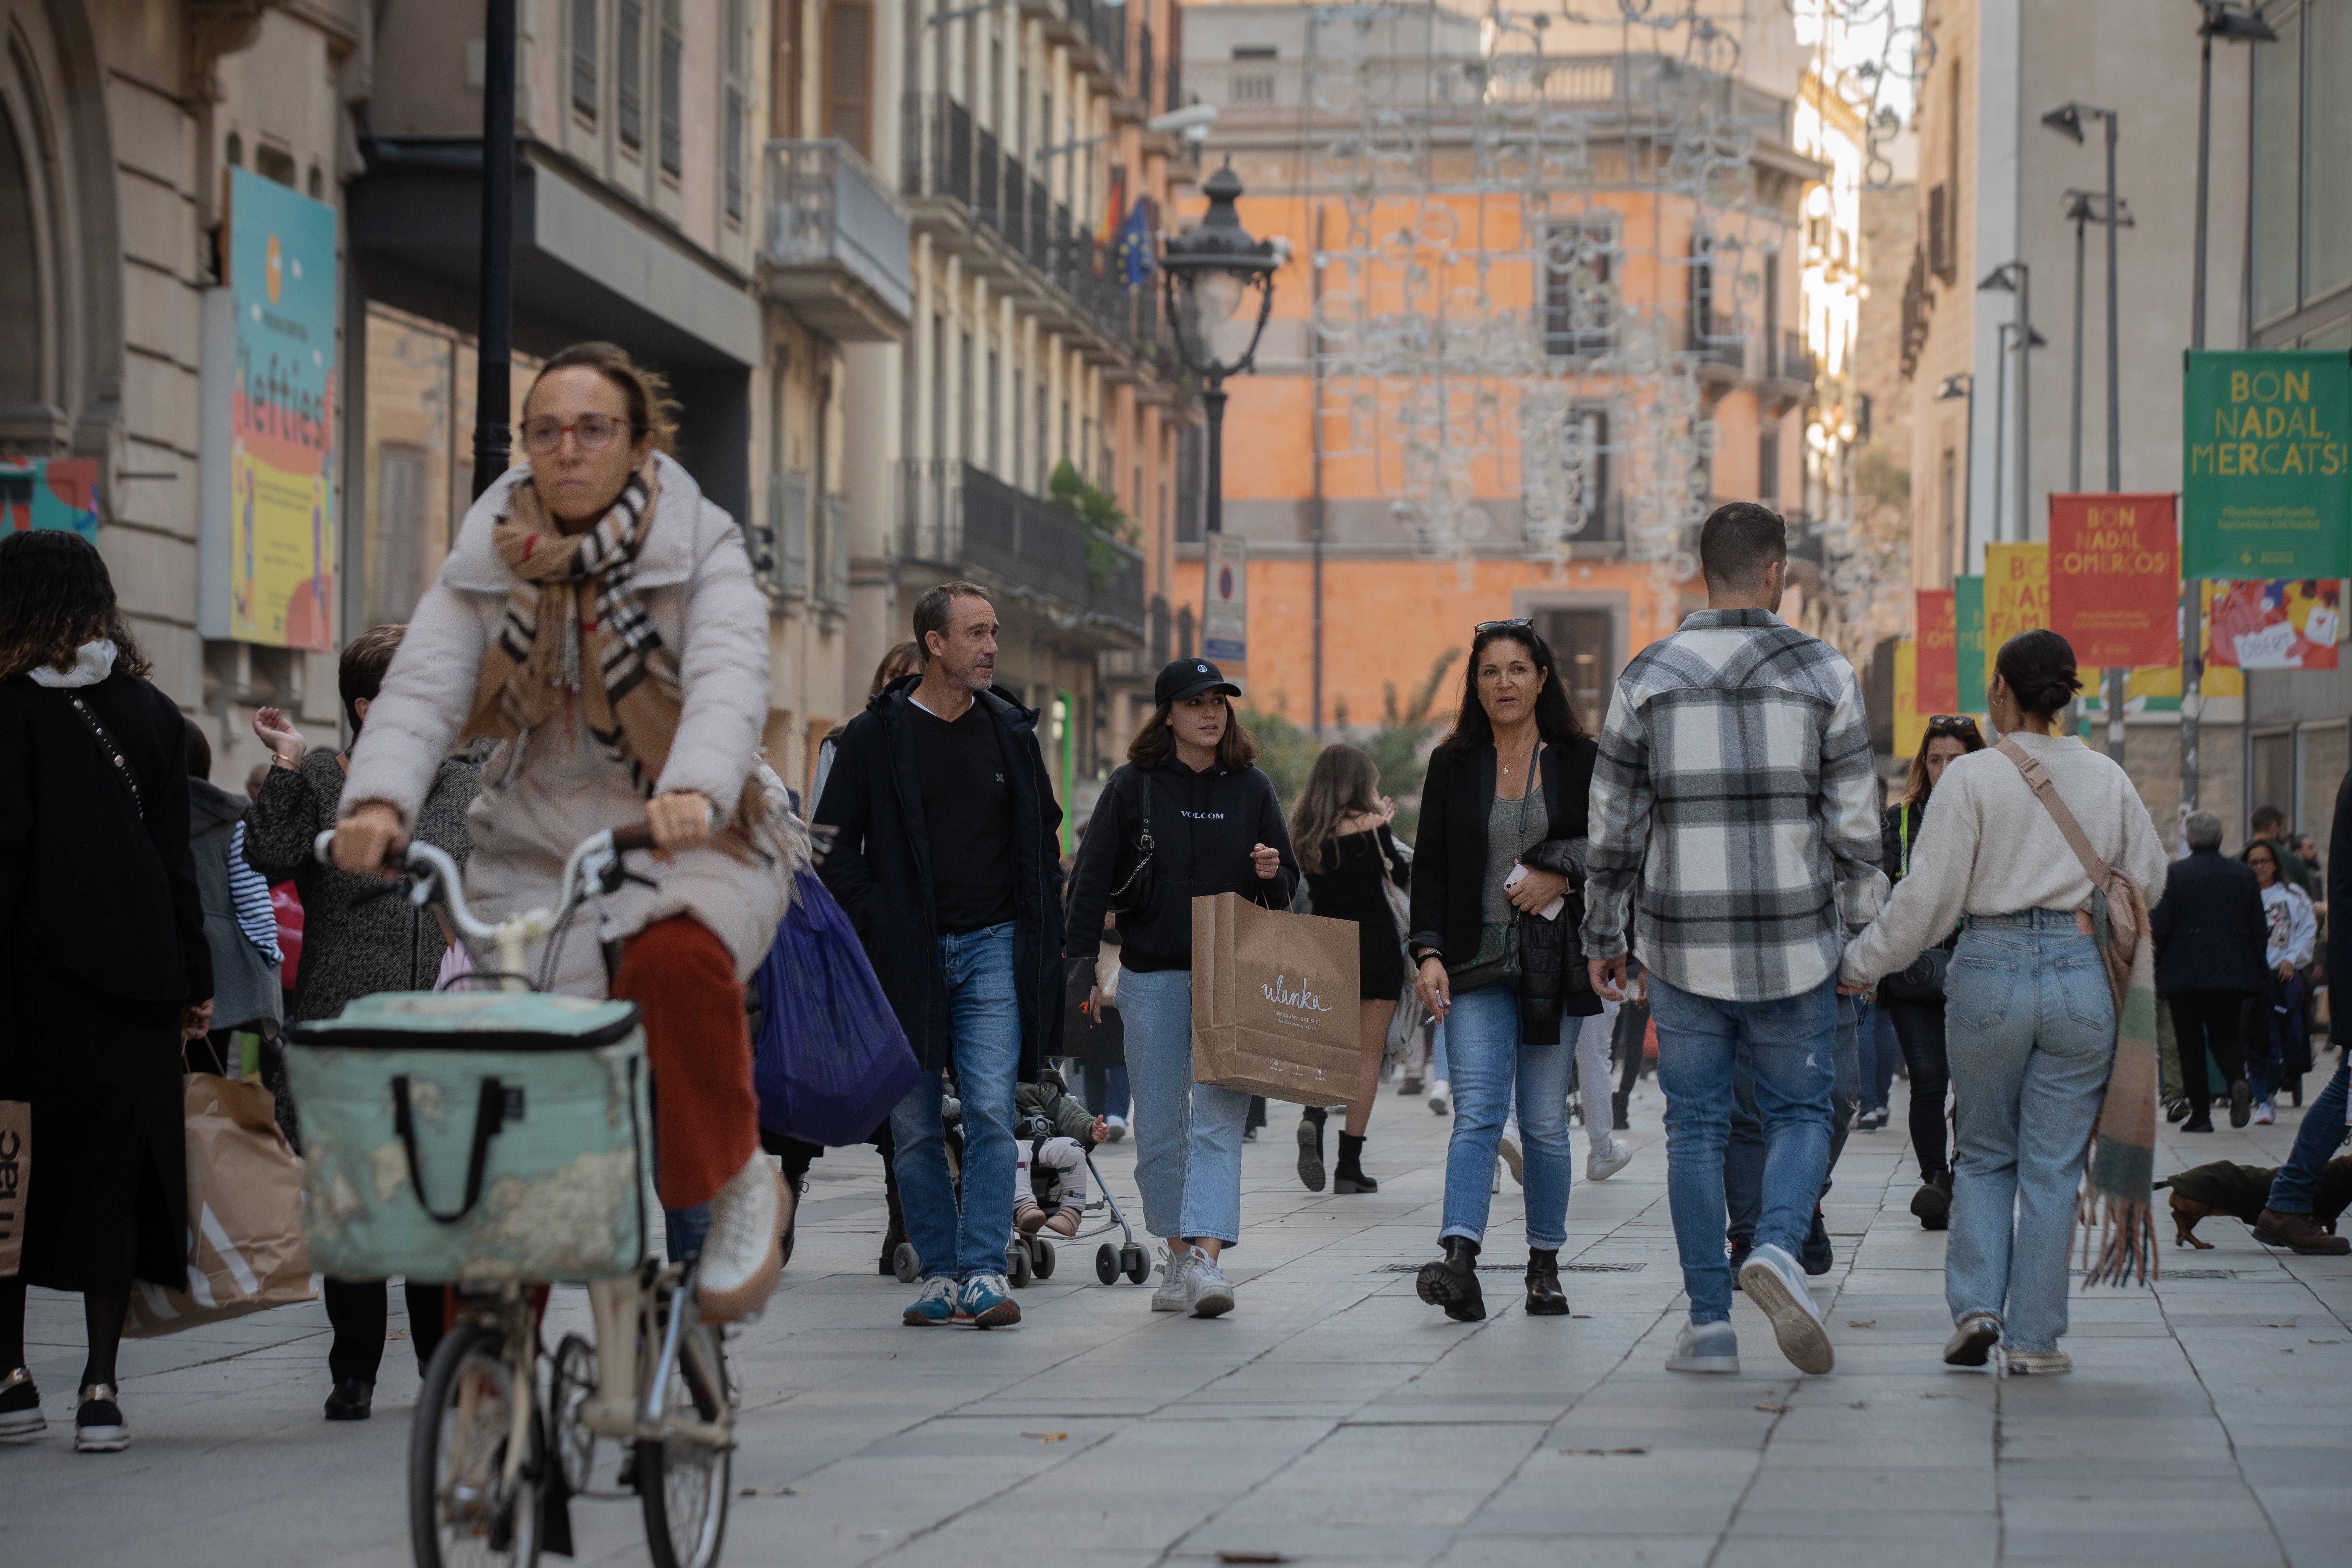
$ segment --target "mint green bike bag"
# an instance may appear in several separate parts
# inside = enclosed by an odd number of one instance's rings
[[[312,1265],[331,1277],[447,1282],[584,1282],[626,1275],[646,1258],[653,1137],[643,1031],[635,1004],[526,992],[384,993],[351,1002],[338,1017],[298,1026],[286,1050],[288,1079],[303,1142],[305,1227]]]

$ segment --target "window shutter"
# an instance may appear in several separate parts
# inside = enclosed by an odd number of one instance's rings
[[[662,169],[674,175],[682,174],[682,29],[678,0],[663,0],[661,37],[659,47],[659,157]]]
[[[643,116],[642,110],[644,6],[636,0],[619,0],[615,52],[616,118],[619,139],[628,148],[643,147]]]
[[[804,477],[792,472],[775,475],[776,519],[774,525],[777,536],[775,583],[780,593],[793,597],[806,597],[810,588],[810,548],[807,482]]]
[[[824,603],[845,607],[848,601],[849,575],[849,510],[845,497],[829,496],[824,499],[825,521]]]
[[[598,109],[597,62],[598,0],[572,0],[572,101],[574,109],[593,120]]]
[[[826,11],[824,105],[824,135],[845,142],[865,156],[869,151],[871,53],[871,8],[861,0],[830,0]]]

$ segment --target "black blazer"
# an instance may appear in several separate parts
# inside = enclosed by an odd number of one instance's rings
[[[1466,753],[1444,744],[1433,753],[1423,789],[1411,889],[1412,949],[1436,949],[1450,971],[1469,964],[1476,956],[1483,922],[1481,902],[1487,857],[1487,829],[1497,770],[1496,750],[1490,742]],[[1584,842],[1589,838],[1589,798],[1598,744],[1587,739],[1541,747],[1538,771],[1548,820],[1547,836],[1523,857],[1528,865],[1566,876],[1573,888],[1584,881]],[[1570,1016],[1592,1016],[1601,1005],[1589,990],[1572,990],[1565,1004]],[[1580,951],[1566,955],[1569,962],[1581,966]]]
[[[2252,868],[2215,850],[2202,850],[2173,863],[2168,872],[2165,893],[2150,915],[2158,991],[2162,995],[2199,993],[2261,994],[2265,989],[2267,931],[2258,879]]]

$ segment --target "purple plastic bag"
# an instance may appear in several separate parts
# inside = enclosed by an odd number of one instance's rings
[[[754,1078],[761,1128],[829,1147],[863,1143],[918,1081],[919,1068],[849,920],[812,869],[803,868],[796,876],[792,903],[753,981],[764,1008],[754,1047]]]

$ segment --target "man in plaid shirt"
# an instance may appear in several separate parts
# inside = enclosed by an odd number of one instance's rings
[[[1787,564],[1785,523],[1766,507],[1740,501],[1719,508],[1703,526],[1700,551],[1710,605],[1633,659],[1618,681],[1601,740],[1591,797],[1591,840],[1582,939],[1596,991],[1614,1000],[1622,987],[1631,907],[1660,1039],[1659,1084],[1668,1097],[1669,1200],[1692,1313],[1667,1366],[1683,1372],[1738,1372],[1725,1236],[1724,1164],[1738,1058],[1748,1053],[1767,1140],[1763,1212],[1738,1283],[1772,1321],[1780,1348],[1804,1372],[1827,1373],[1834,1357],[1796,1258],[1824,1179],[1832,1132],[1837,969],[1846,937],[1874,918],[1885,883],[1878,868],[1877,791],[1864,709],[1855,673],[1835,648],[1778,620]]]

